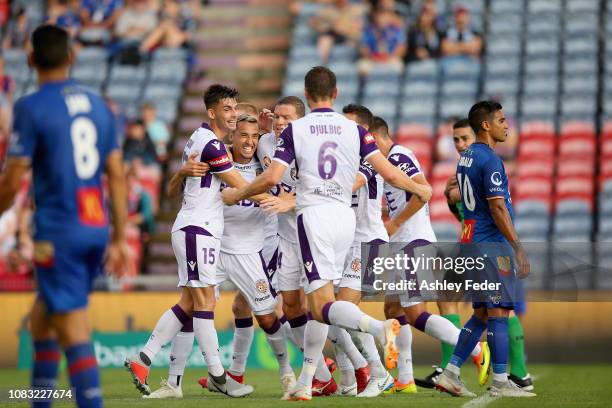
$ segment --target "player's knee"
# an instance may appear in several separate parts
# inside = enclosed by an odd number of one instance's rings
[[[268,329],[272,328],[277,320],[277,316],[273,313],[269,313],[271,314],[260,315],[256,315],[256,319],[259,325],[262,329]]]
[[[283,302],[282,309],[287,318],[290,319],[300,316],[306,313],[306,311],[300,301],[299,297],[295,296],[283,296]]]
[[[250,317],[251,315],[251,310],[248,304],[240,299],[236,298],[233,303],[232,306],[232,311],[233,315],[237,318],[243,318]]]

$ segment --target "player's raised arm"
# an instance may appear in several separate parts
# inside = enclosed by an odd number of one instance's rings
[[[210,167],[207,163],[198,161],[195,159],[199,156],[199,152],[193,152],[189,157],[187,161],[172,177],[167,188],[167,192],[170,197],[177,197],[181,192],[183,183],[186,177],[203,177],[208,171]]]
[[[410,199],[407,204],[400,213],[395,216],[385,223],[385,226],[389,235],[393,235],[401,226],[403,224],[421,209],[426,203],[414,194]],[[429,184],[422,173],[421,173],[411,177],[415,182],[422,185],[429,186]]]
[[[125,226],[127,222],[128,212],[127,204],[128,202],[126,180],[122,155],[120,149],[116,149],[108,155],[106,162],[106,171],[108,179],[112,220],[112,235],[110,244],[108,250],[108,260],[109,268],[114,274],[121,275],[126,270],[128,262],[128,252],[125,234]]]
[[[368,156],[367,160],[372,166],[381,176],[386,181],[393,186],[415,194],[421,201],[426,202],[431,198],[432,192],[432,188],[427,184],[422,184],[418,183],[396,167],[394,166],[378,151]]]

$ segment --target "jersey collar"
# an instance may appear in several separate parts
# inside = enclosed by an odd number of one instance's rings
[[[201,125],[202,128],[212,131],[212,130],[208,124],[203,122]]]
[[[312,109],[311,113],[320,112],[334,112],[334,110],[330,108],[318,108],[313,110]]]

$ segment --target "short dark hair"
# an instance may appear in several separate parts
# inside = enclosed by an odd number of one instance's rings
[[[378,116],[373,116],[371,125],[369,131],[373,133],[374,132],[378,133],[381,136],[388,138],[390,137],[389,132],[389,127],[386,121],[382,118]]]
[[[470,126],[477,135],[481,128],[482,122],[486,120],[490,120],[492,115],[496,112],[503,109],[502,105],[500,103],[493,101],[481,101],[471,107],[468,117]]]
[[[469,119],[467,118],[463,118],[458,120],[453,124],[453,129],[457,129],[461,128],[470,127]]]
[[[372,121],[374,116],[370,110],[366,107],[362,105],[356,104],[349,104],[344,106],[342,110],[344,114],[354,114],[357,118],[357,124],[368,127],[368,130],[372,125]]]
[[[289,105],[294,107],[298,116],[301,117],[305,116],[305,106],[303,102],[299,97],[295,96],[287,96],[280,99],[276,102],[275,107],[279,105]]]
[[[209,86],[205,92],[203,98],[205,105],[206,109],[210,109],[215,107],[222,99],[230,98],[235,99],[239,96],[239,92],[235,88],[219,84],[214,84]]]
[[[305,90],[313,101],[317,102],[323,99],[328,99],[332,97],[336,88],[336,75],[329,68],[321,66],[317,66],[308,71],[305,77]]]
[[[66,65],[69,61],[70,49],[70,37],[66,30],[60,27],[54,25],[46,24],[38,27],[32,34],[31,39],[33,51],[33,62],[36,67],[45,70],[59,68]]]

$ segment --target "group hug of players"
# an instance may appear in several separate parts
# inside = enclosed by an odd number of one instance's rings
[[[513,303],[495,301],[474,303],[474,313],[461,329],[455,303],[438,304],[444,317],[426,312],[426,306],[407,294],[385,300],[385,321],[376,320],[359,309],[361,243],[404,242],[406,254],[435,242],[426,205],[433,192],[411,150],[393,144],[386,123],[359,106],[348,106],[344,116],[331,110],[338,92],[334,73],[325,67],[315,67],[305,76],[305,96],[310,114],[298,97],[284,97],[274,106],[272,132],[260,137],[268,116],[238,115],[235,90],[219,85],[211,86],[203,96],[210,122],[194,131],[184,150],[183,166],[169,183],[169,194],[182,196],[183,204],[172,230],[172,242],[178,265],[181,299],[162,315],[143,350],[125,360],[137,388],[150,397],[180,397],[183,371],[195,337],[208,367],[208,376],[199,382],[207,388],[237,398],[254,392],[244,381],[245,365],[253,334],[252,313],[265,333],[279,363],[283,400],[310,400],[313,396],[337,394],[372,397],[385,393],[416,393],[415,384],[437,388],[454,395],[474,396],[459,379],[460,367],[471,355],[477,363],[479,382],[484,385],[492,367],[491,396],[531,397],[533,385],[525,367],[520,321],[509,310],[525,311]],[[7,161],[0,175],[0,213],[9,210],[27,172],[32,169],[35,210],[34,229],[37,294],[29,319],[33,343],[32,389],[34,406],[50,407],[64,352],[70,381],[78,407],[102,407],[102,390],[87,314],[88,297],[106,251],[110,271],[123,271],[127,264],[126,224],[127,194],[121,152],[116,141],[114,117],[101,97],[68,77],[74,58],[68,33],[60,27],[45,24],[32,32],[29,62],[36,70],[39,90],[16,101]],[[505,169],[492,148],[505,140],[508,126],[500,104],[484,101],[473,106],[466,120],[455,125],[454,137],[463,157],[446,191],[449,203],[465,225],[462,241],[503,243],[512,257],[517,277],[526,277],[530,265],[512,224],[513,214]],[[233,305],[236,324],[232,365],[227,372],[221,363],[213,316],[219,283],[229,278],[240,291]],[[433,374],[422,380],[412,378],[411,326],[440,340],[444,345],[443,361]],[[152,394],[147,382],[151,362],[164,344],[171,342],[170,377]],[[287,340],[304,351],[303,367],[297,379],[288,363]],[[322,352],[328,336],[332,340],[341,382],[336,385]],[[383,225],[380,206],[383,193],[388,204],[390,220]],[[103,173],[107,176],[111,218],[103,198]],[[230,152],[221,140],[231,134]],[[396,380],[386,370],[398,366]],[[479,343],[485,328],[488,342]],[[505,373],[510,359],[511,377]]]
[[[334,73],[325,67],[314,67],[305,77],[305,95],[311,114],[307,114],[302,100],[294,95],[281,98],[271,111],[258,112],[249,104],[237,103],[238,91],[222,85],[213,85],[203,94],[209,121],[194,132],[184,148],[182,168],[170,179],[169,195],[182,195],[182,205],[172,230],[172,243],[178,264],[181,299],[164,313],[141,351],[124,362],[138,390],[147,398],[182,398],[181,378],[196,337],[208,368],[208,376],[198,381],[202,387],[234,397],[246,396],[255,390],[245,382],[245,368],[253,337],[253,314],[279,363],[282,400],[309,400],[314,396],[333,395],[375,397],[385,393],[417,393],[417,386],[435,388],[459,396],[476,396],[460,381],[459,368],[469,356],[477,367],[479,384],[485,386],[492,370],[493,380],[489,391],[492,396],[532,397],[533,384],[525,366],[522,329],[517,316],[508,317],[515,304],[505,302],[478,302],[472,317],[461,330],[457,302],[439,302],[441,315],[429,314],[425,304],[405,294],[385,298],[385,321],[377,321],[357,308],[361,298],[361,244],[406,243],[405,254],[436,241],[427,206],[432,191],[415,156],[408,147],[394,144],[385,121],[360,105],[346,105],[342,115],[331,110],[337,91]],[[485,101],[474,105],[467,118],[457,122],[453,129],[456,150],[475,159],[468,169],[457,168],[459,180],[482,180],[482,186],[459,183],[452,176],[445,191],[450,207],[460,221],[470,220],[470,240],[504,242],[515,252],[517,274],[524,277],[530,268],[512,225],[512,208],[503,164],[492,148],[505,140],[508,127],[499,104]],[[239,289],[232,306],[235,322],[232,363],[227,372],[221,364],[213,318],[219,285],[228,279]],[[443,361],[428,378],[414,380],[412,365],[412,326],[442,342]],[[169,377],[152,393],[147,380],[152,361],[167,342],[171,342]],[[289,363],[288,340],[305,352],[302,372],[297,380]],[[326,338],[332,342],[340,378],[338,385],[332,376],[334,366],[322,353]],[[389,211],[389,221],[383,222],[381,204],[384,195]],[[505,374],[509,354],[511,358],[511,376]],[[479,342],[484,329],[488,329],[486,342]],[[395,380],[387,370],[398,367]],[[377,341],[384,351],[380,358]]]

